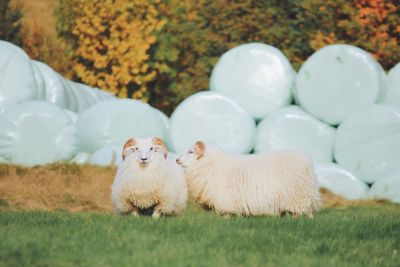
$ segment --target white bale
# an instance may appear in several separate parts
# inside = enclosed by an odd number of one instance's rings
[[[46,96],[46,87],[44,78],[38,66],[32,61],[31,60],[31,64],[36,82],[37,83],[38,93],[36,99],[39,100],[45,100]]]
[[[30,60],[27,54],[20,48],[8,42],[0,40],[0,106],[5,106],[23,101],[37,98],[38,92],[37,84]]]
[[[70,110],[76,112],[78,111],[78,97],[80,96],[76,96],[72,87],[73,87],[72,82],[60,75],[58,75],[63,85],[66,99],[67,107]]]
[[[173,162],[176,162],[177,158],[178,160],[179,155],[173,152],[168,151],[167,155],[167,159]]]
[[[77,121],[79,117],[79,115],[75,112],[67,109],[63,109],[70,118],[71,119],[73,123],[77,122]]]
[[[70,86],[72,94],[75,96],[76,102],[76,112],[81,113],[90,107],[95,103],[99,101],[97,101],[93,100],[89,92],[86,92],[87,88],[82,87],[77,83],[69,81]],[[87,90],[91,90],[93,89],[89,89]]]
[[[170,134],[173,146],[176,153],[182,153],[196,141],[201,140],[216,145],[222,149],[227,151],[239,153],[249,153],[253,147],[255,132],[255,121],[245,110],[232,100],[215,92],[201,92],[193,95],[182,102],[175,110],[171,116],[170,121]]]
[[[291,99],[291,92],[295,76],[295,72],[288,60],[282,52],[273,46],[259,43],[251,43],[238,46],[223,54],[214,68],[210,80],[210,89],[221,93],[236,101],[240,105],[256,119],[260,119],[275,110],[290,103]]]
[[[322,120],[332,125],[336,125],[343,121],[348,114],[356,110],[376,102],[380,96],[384,93],[385,85],[383,69],[370,54],[363,50],[353,46],[340,44],[327,46],[314,53],[302,66],[297,76],[295,90],[296,101],[307,111]]]
[[[164,142],[165,142],[168,149],[168,150],[173,151],[175,151],[172,144],[170,134],[170,124],[168,116],[161,111],[157,109],[155,109],[160,117],[163,123],[165,132],[166,133]]]
[[[101,148],[93,153],[90,157],[88,161],[89,164],[100,166],[118,166],[121,164],[122,160],[122,146],[107,146],[102,148]]]
[[[364,199],[367,195],[368,189],[368,185],[360,179],[350,172],[344,168],[334,163],[319,163],[321,164],[316,164],[315,169],[320,187],[327,189],[335,194],[351,200]]]
[[[75,83],[80,89],[80,91],[81,93],[86,95],[89,102],[89,107],[98,102],[102,101],[96,93],[95,90],[95,88],[93,88],[87,85],[80,83]]]
[[[380,102],[384,104],[393,105],[399,107],[400,107],[400,63],[399,63],[393,67],[389,72],[387,76],[387,83],[388,89],[387,91]]]
[[[335,132],[334,128],[316,119],[296,106],[288,106],[272,113],[266,117],[258,124],[256,136],[255,149],[255,153],[284,149],[289,149],[300,150],[312,158],[315,162],[328,162],[332,161],[333,148]]]
[[[164,139],[166,134],[164,128],[163,122],[153,107],[138,100],[126,99],[113,99],[100,102],[94,105],[81,114],[77,122],[77,126],[79,134],[80,145],[82,151],[92,153],[99,149],[109,145],[122,146],[130,137],[142,137],[157,136]]]
[[[77,150],[77,138],[76,129],[70,117],[60,108],[52,104],[41,101],[29,101],[17,104],[8,107],[4,112],[0,114],[0,157],[5,158],[8,162],[28,166],[46,164],[58,161],[68,160],[74,156]]]
[[[61,78],[63,78],[59,74],[46,64],[42,62],[36,61],[32,61],[39,69],[43,76],[45,84],[45,96],[44,98],[47,102],[55,104],[63,108],[69,108],[69,102],[67,93],[65,88],[65,84]]]
[[[397,174],[392,174],[381,178],[376,182],[373,184],[368,193],[368,197],[372,198],[389,200],[393,202],[398,203],[400,204],[400,173],[395,173]]]
[[[73,163],[80,164],[80,165],[87,164],[91,155],[91,154],[84,152],[80,152],[78,153],[77,153],[75,157],[69,162]]]
[[[353,113],[345,120],[340,125],[337,130],[334,152],[336,161],[354,173],[361,179],[368,183],[372,183],[378,180],[382,177],[393,173],[400,172],[400,109],[376,104]]]

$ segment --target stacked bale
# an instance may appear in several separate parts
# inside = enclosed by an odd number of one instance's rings
[[[0,40],[0,107],[4,107],[8,105],[32,99],[36,99],[38,95],[38,88],[31,62],[27,54],[20,48],[10,43]]]
[[[98,103],[87,110],[80,115],[77,124],[80,146],[80,150],[83,152],[93,153],[107,146],[122,146],[127,140],[133,136],[139,137],[156,136],[165,139],[166,134],[163,122],[161,118],[154,108],[138,100],[124,99],[113,99]]]
[[[79,150],[75,123],[78,119],[78,113],[82,112],[97,103],[114,97],[108,93],[77,83],[72,82],[64,78],[47,65],[41,62],[30,60],[27,54],[17,46],[4,41],[0,41],[0,131],[0,157],[2,162],[18,164],[30,166],[68,160],[74,157]]]
[[[0,115],[0,158],[7,162],[29,166],[51,163],[57,161],[69,160],[75,155],[78,150],[78,142],[76,129],[75,125],[67,113],[59,107],[53,104],[40,101],[25,101],[25,102],[8,106]]]
[[[201,140],[214,144],[225,150],[237,153],[247,153],[251,151],[253,147],[256,126],[252,117],[234,101],[222,95],[212,92],[201,92],[189,97],[178,106],[171,117],[170,135],[175,153],[184,153],[194,142]]]
[[[8,43],[0,41],[0,162],[16,163],[30,166],[64,160],[82,164],[86,163],[106,166],[119,164],[122,144],[130,137],[158,136],[164,139],[170,151],[169,158],[176,158],[176,153],[182,153],[197,140],[213,143],[225,150],[235,153],[259,153],[283,149],[301,150],[313,159],[320,186],[349,199],[363,199],[367,197],[387,198],[395,202],[400,202],[400,96],[400,63],[392,69],[387,77],[379,63],[366,51],[349,45],[330,45],[316,52],[303,64],[297,75],[282,52],[272,46],[256,43],[241,45],[224,53],[213,70],[210,79],[210,92],[200,92],[183,101],[175,110],[170,119],[160,111],[137,100],[118,100],[109,94],[94,88],[67,80],[43,63],[31,61],[22,50]],[[25,151],[36,151],[37,156],[30,158]]]
[[[282,52],[273,46],[257,43],[251,43],[238,46],[223,54],[213,70],[210,79],[210,89],[219,92],[235,101],[256,119],[261,119],[273,111],[289,104],[291,100],[291,92],[295,76],[295,72],[288,60]]]

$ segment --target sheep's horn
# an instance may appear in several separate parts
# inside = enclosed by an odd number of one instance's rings
[[[195,146],[196,153],[197,157],[197,159],[199,159],[204,155],[205,151],[205,143],[202,141],[197,141],[194,146]]]
[[[123,147],[122,156],[122,158],[124,161],[127,153],[127,149],[130,147],[135,145],[136,144],[136,140],[134,138],[130,138],[132,139],[127,140]]]
[[[167,158],[167,148],[164,142],[161,138],[157,137],[154,137],[152,140],[154,145],[157,145],[161,147],[165,158]]]

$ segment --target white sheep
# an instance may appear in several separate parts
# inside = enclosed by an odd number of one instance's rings
[[[187,187],[182,169],[173,161],[166,159],[167,155],[166,147],[163,141],[159,137],[142,139],[136,138],[130,139],[124,144],[122,155],[123,161],[119,167],[112,187],[112,198],[115,209],[118,214],[125,215],[138,215],[141,210],[154,208],[152,216],[157,218],[161,215],[178,215],[182,213],[186,207],[187,193]]]
[[[286,213],[294,215],[305,215],[312,217],[314,212],[319,205],[320,199],[317,182],[312,163],[309,158],[299,152],[291,151],[279,151],[261,154],[249,155],[236,155],[225,153],[214,147],[198,141],[186,153],[177,159],[177,163],[183,166],[186,176],[186,180],[189,192],[195,201],[205,207],[213,209],[221,215],[228,215],[232,214],[248,216],[269,215],[282,215]]]

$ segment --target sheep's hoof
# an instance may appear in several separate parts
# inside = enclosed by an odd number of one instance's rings
[[[313,213],[309,213],[305,215],[310,219],[314,219],[314,217]]]
[[[158,212],[154,211],[152,215],[152,218],[157,219],[161,217],[161,214]]]
[[[132,211],[130,214],[131,216],[138,217],[139,215],[138,211]]]
[[[231,215],[229,214],[223,214],[222,216],[225,220],[229,220],[231,217]]]

